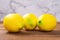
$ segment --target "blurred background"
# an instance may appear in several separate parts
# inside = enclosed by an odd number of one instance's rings
[[[6,14],[18,13],[22,15],[22,16],[27,13],[33,13],[38,17],[43,14],[45,13],[49,13],[55,16],[56,16],[57,20],[57,22],[60,22],[60,0],[0,0],[0,21],[3,21],[4,16],[8,15]]]

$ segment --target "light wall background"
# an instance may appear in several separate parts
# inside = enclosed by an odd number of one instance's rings
[[[29,13],[33,13],[38,17],[41,15],[45,13],[50,13],[54,15],[55,16],[56,16],[58,22],[60,22],[60,0],[0,0],[0,21],[3,21],[4,16],[8,15],[6,14],[14,13],[18,13],[23,16],[24,14]]]

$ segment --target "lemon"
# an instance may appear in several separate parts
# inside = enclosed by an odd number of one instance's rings
[[[23,17],[25,25],[25,29],[28,30],[34,30],[37,24],[37,17],[32,13],[28,13],[30,14],[25,14]]]
[[[56,17],[51,14],[45,14],[41,15],[38,19],[37,23],[38,27],[41,31],[51,31],[56,28],[56,26],[57,22]]]
[[[22,16],[16,13],[17,14],[9,14],[4,17],[3,24],[6,30],[8,30],[8,32],[17,32],[22,29],[24,24]]]

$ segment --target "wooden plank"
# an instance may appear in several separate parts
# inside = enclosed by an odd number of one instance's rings
[[[60,40],[60,24],[57,24],[57,26],[55,30],[51,32],[41,32],[37,30],[33,31],[28,31],[22,30],[21,32],[17,33],[8,33],[7,30],[4,29],[3,24],[0,24],[0,40]]]

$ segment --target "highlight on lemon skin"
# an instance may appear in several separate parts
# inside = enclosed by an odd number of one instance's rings
[[[37,21],[37,24],[40,31],[51,31],[55,29],[56,27],[57,22],[56,17],[51,14],[44,14],[40,16]]]
[[[37,23],[37,19],[36,15],[32,14],[34,13],[28,13],[30,14],[25,14],[23,17],[25,25],[25,29],[28,30],[34,30],[36,27]]]
[[[8,32],[18,32],[23,29],[24,24],[23,19],[23,18],[20,14],[16,13],[17,14],[12,13],[14,14],[9,14],[4,17],[3,24],[5,28]]]

